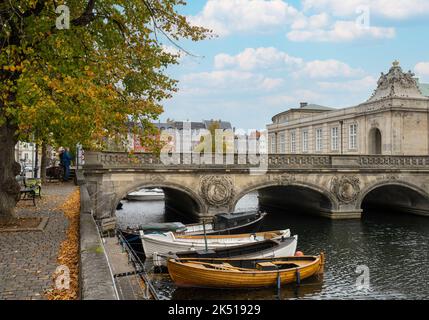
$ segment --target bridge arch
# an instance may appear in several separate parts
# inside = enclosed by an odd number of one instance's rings
[[[125,198],[128,194],[139,190],[145,188],[159,188],[163,189],[167,197],[169,193],[179,193],[186,196],[190,200],[192,201],[195,206],[194,209],[194,213],[198,214],[207,211],[206,205],[199,195],[189,188],[185,186],[171,182],[163,181],[161,182],[140,182],[136,184],[131,187],[121,190],[115,200],[113,207],[113,212],[115,212],[115,209],[121,200]]]
[[[423,189],[413,184],[404,181],[397,180],[383,181],[372,184],[363,190],[357,201],[358,208],[364,208],[366,205],[390,208],[410,213],[428,216],[429,214],[429,194]]]
[[[267,182],[255,184],[247,187],[243,189],[238,193],[235,196],[231,204],[230,210],[234,210],[239,200],[249,193],[257,191],[260,192],[268,192],[271,190],[280,190],[294,192],[292,191],[301,192],[308,192],[309,196],[319,197],[319,201],[320,200],[324,202],[324,206],[319,209],[329,211],[336,210],[339,206],[338,202],[331,192],[319,186],[313,184],[302,182],[295,181],[295,182],[284,184],[280,184],[274,181],[272,182]]]

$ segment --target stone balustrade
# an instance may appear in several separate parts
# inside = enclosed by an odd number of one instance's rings
[[[340,168],[356,168],[360,169],[369,168],[392,169],[429,169],[429,156],[402,156],[380,155],[358,155],[354,156],[346,155],[310,155],[280,154],[258,155],[217,155],[201,156],[198,154],[172,154],[166,155],[164,159],[154,154],[150,153],[100,152],[85,152],[85,167],[90,168],[106,168],[104,169],[116,168],[173,169],[183,168],[184,169],[216,168],[239,169],[246,169],[260,167],[266,167],[273,170],[277,169],[300,168],[307,169]]]

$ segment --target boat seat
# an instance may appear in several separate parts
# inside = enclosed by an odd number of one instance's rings
[[[256,268],[257,270],[266,271],[276,270],[279,268],[276,265],[270,262],[260,262],[256,264]]]
[[[267,232],[266,234],[265,232],[264,239],[267,240],[272,239],[276,237],[277,236],[279,235],[273,232]]]
[[[241,270],[248,270],[246,269],[238,268],[233,266],[228,263],[224,263],[220,264],[208,263],[204,262],[199,264],[197,263],[189,263],[190,265],[195,266],[201,266],[206,268],[213,269],[222,270],[235,271],[239,272]]]

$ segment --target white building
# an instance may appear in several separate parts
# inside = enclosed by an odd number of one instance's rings
[[[365,102],[354,107],[339,109],[335,109],[314,104],[301,103],[301,108],[293,108],[276,115],[272,119],[273,123],[267,126],[269,138],[269,152],[274,153],[311,154],[372,154],[395,155],[429,155],[429,84],[420,84],[411,72],[404,73],[396,60],[387,75],[382,73],[376,89],[371,97]]]

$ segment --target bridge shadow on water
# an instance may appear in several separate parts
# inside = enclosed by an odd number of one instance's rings
[[[429,218],[395,212],[389,208],[365,209],[361,220],[332,220],[307,214],[298,207],[278,209],[280,208],[258,207],[257,193],[248,196],[238,204],[236,211],[255,209],[265,210],[269,213],[262,224],[261,231],[276,230],[289,228],[292,235],[298,234],[298,249],[309,255],[315,255],[321,252],[326,253],[326,264],[323,278],[312,278],[305,280],[298,288],[295,284],[284,286],[278,293],[276,288],[252,290],[226,290],[183,288],[176,288],[167,275],[153,275],[154,284],[162,296],[169,299],[248,299],[252,300],[267,299],[412,299],[429,299],[429,267]],[[162,205],[162,211],[151,215],[148,211],[145,221],[184,221],[182,216]],[[357,269],[364,266],[369,270],[369,289],[360,290],[357,286],[358,276]]]

